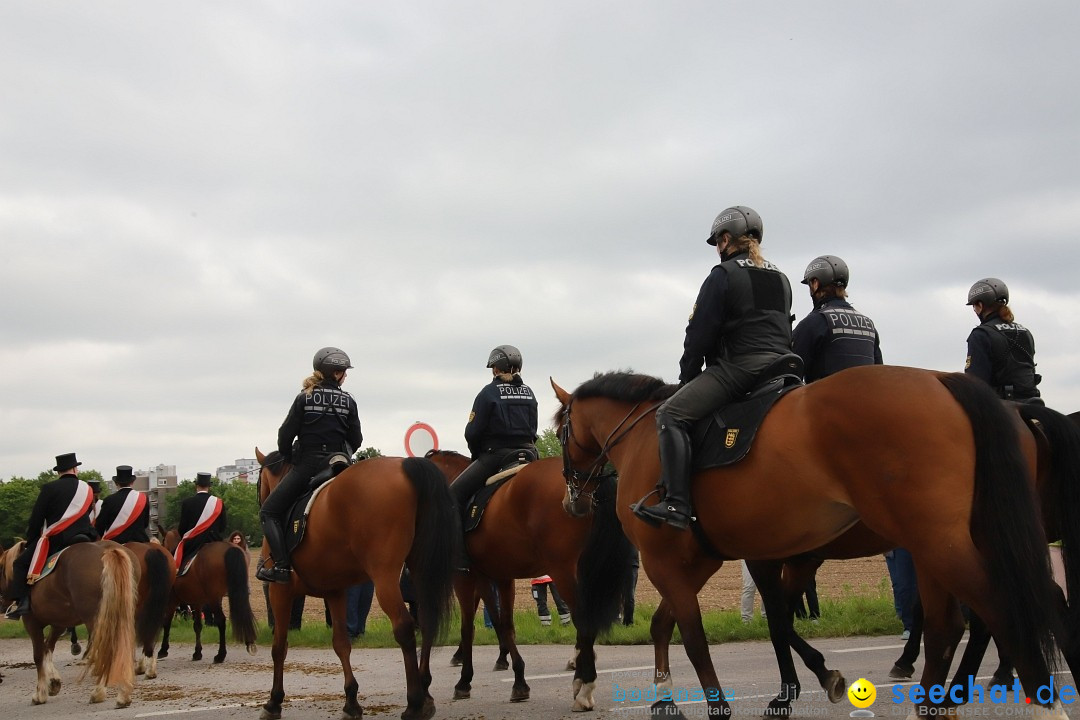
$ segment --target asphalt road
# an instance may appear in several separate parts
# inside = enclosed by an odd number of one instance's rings
[[[161,662],[156,680],[138,679],[130,708],[116,709],[114,692],[101,704],[89,705],[90,682],[78,682],[80,670],[62,642],[56,659],[65,687],[45,705],[33,707],[29,701],[36,679],[28,640],[1,640],[0,645],[0,719],[31,718],[54,720],[161,718],[200,719],[237,718],[256,720],[270,689],[272,666],[269,649],[263,646],[255,657],[232,645],[225,663],[216,667],[208,661],[191,662],[191,646],[173,645],[171,657]],[[563,669],[573,650],[566,646],[523,646],[532,699],[522,703],[510,704],[510,672],[491,672],[497,649],[487,646],[477,649],[477,671],[470,700],[451,700],[459,669],[448,666],[452,648],[436,648],[433,661],[436,719],[482,720],[539,718],[584,720],[589,714],[571,713],[571,674]],[[287,699],[282,712],[285,720],[338,719],[343,703],[341,670],[331,649],[291,649],[285,675]],[[600,646],[600,674],[595,695],[595,716],[623,720],[638,720],[648,717],[650,703],[636,698],[650,688],[652,653],[650,646]],[[714,645],[713,658],[736,717],[757,718],[777,690],[777,672],[770,644],[759,642]],[[907,717],[912,703],[893,703],[894,685],[886,676],[902,646],[897,639],[853,637],[816,641],[831,667],[842,671],[849,684],[862,677],[877,685],[877,699],[871,709],[879,717]],[[360,684],[360,699],[367,717],[398,718],[404,707],[404,680],[400,650],[354,650],[351,659]],[[855,708],[846,700],[830,705],[811,674],[800,666],[803,695],[795,704],[794,718],[847,718]],[[694,672],[680,646],[672,650],[673,680],[677,688],[697,688]],[[1020,716],[1027,707],[985,704],[962,709],[961,717]],[[686,718],[705,717],[704,703],[684,702],[679,705]],[[984,665],[988,680],[993,656]],[[1065,675],[1058,682],[1072,684],[1071,676]]]

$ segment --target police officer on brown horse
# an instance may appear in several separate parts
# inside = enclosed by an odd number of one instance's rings
[[[666,523],[678,529],[686,529],[692,519],[689,486],[692,465],[690,431],[693,423],[749,391],[764,370],[780,357],[791,352],[791,289],[787,277],[760,254],[764,226],[758,213],[746,206],[735,206],[724,210],[715,219],[707,243],[716,247],[722,262],[714,267],[700,289],[685,332],[684,350],[680,363],[680,389],[657,410],[656,419],[662,472],[659,484],[666,490],[664,500],[652,506],[643,505],[652,492],[633,505],[634,514],[652,525]]]
[[[267,497],[260,510],[260,519],[273,563],[272,567],[261,566],[255,575],[258,579],[269,582],[289,583],[291,579],[291,565],[284,538],[283,525],[285,515],[294,502],[306,492],[313,476],[327,467],[330,456],[341,453],[349,457],[361,446],[363,439],[356,403],[352,396],[341,388],[348,370],[353,367],[347,353],[335,347],[326,347],[319,350],[313,358],[314,373],[304,381],[302,391],[296,396],[279,431],[278,450],[293,467]],[[294,438],[297,448],[295,456],[293,450]]]
[[[879,335],[871,319],[858,311],[847,301],[847,289],[850,279],[849,267],[840,257],[825,254],[812,260],[805,270],[802,283],[807,285],[815,307],[793,330],[793,350],[804,362],[806,382],[813,382],[846,368],[864,365],[882,364]]]
[[[989,277],[978,281],[969,289],[967,301],[982,323],[972,330],[967,339],[968,350],[965,371],[987,382],[1004,399],[1042,404],[1038,384],[1042,377],[1035,372],[1036,364],[1034,360],[1035,344],[1031,331],[1016,321],[1009,305],[1009,292],[1005,283],[997,278]]]
[[[94,498],[90,485],[78,478],[77,469],[80,464],[74,452],[56,456],[55,471],[59,473],[58,478],[42,486],[31,512],[26,537],[26,549],[13,561],[13,572],[5,597],[13,603],[5,615],[9,619],[20,618],[30,611],[28,574],[35,581],[48,557],[75,543],[95,539],[89,515]]]
[[[492,350],[485,366],[492,370],[492,380],[476,395],[465,431],[465,437],[473,462],[460,473],[450,486],[450,491],[463,517],[469,500],[499,468],[510,453],[526,449],[535,460],[535,444],[538,426],[538,404],[532,389],[525,384],[520,374],[523,362],[521,351],[511,345],[500,345]]]

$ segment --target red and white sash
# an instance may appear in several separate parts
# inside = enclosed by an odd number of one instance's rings
[[[138,491],[130,490],[117,515],[103,535],[103,540],[112,540],[131,526],[140,516],[147,503],[146,495]]]
[[[30,584],[36,582],[49,556],[49,538],[62,532],[77,520],[86,515],[94,502],[93,492],[87,483],[80,480],[77,484],[75,494],[60,519],[51,524],[45,523],[32,556],[27,579]]]
[[[178,569],[182,566],[185,541],[199,535],[213,525],[220,515],[224,505],[218,496],[209,495],[206,503],[195,526],[184,534],[177,546],[174,556],[176,565]]]
[[[98,498],[93,504],[89,513],[91,525],[96,525],[97,518],[100,514],[101,509],[103,501]]]

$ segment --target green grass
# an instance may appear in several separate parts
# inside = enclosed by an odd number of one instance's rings
[[[894,613],[892,596],[885,583],[877,588],[862,587],[858,593],[847,585],[839,598],[821,599],[821,619],[815,623],[805,620],[796,620],[795,628],[804,638],[841,637],[857,635],[898,635],[903,628]],[[749,624],[742,624],[738,610],[707,612],[702,616],[707,636],[711,644],[768,639],[767,623],[759,617]],[[551,626],[541,626],[535,610],[515,612],[516,637],[519,645],[546,644],[575,644],[574,626],[560,626],[556,615]],[[599,641],[603,644],[650,644],[649,625],[655,607],[638,605],[635,615],[635,624],[631,626],[616,625]],[[354,643],[355,648],[379,648],[396,647],[389,621],[383,615],[369,620],[366,634]],[[331,631],[322,622],[310,623],[298,630],[290,631],[290,645],[316,647],[330,645]],[[171,632],[171,643],[194,643],[194,634],[190,622],[176,619]],[[478,616],[475,640],[476,645],[493,645],[498,642],[494,631],[483,627]],[[26,637],[20,622],[0,621],[0,638]],[[440,644],[456,645],[459,637],[460,617],[455,611],[448,630]],[[265,625],[259,628],[258,644],[268,647],[272,641],[272,631]],[[203,628],[203,646],[217,644],[217,629]],[[80,639],[85,641],[85,631],[80,629]],[[680,641],[677,630],[674,642]]]

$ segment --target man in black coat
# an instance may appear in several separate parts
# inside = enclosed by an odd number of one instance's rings
[[[227,534],[227,515],[225,506],[221,499],[210,494],[212,479],[210,473],[199,472],[196,478],[196,494],[182,502],[178,531],[182,539],[174,554],[177,566],[181,567],[185,557],[192,557],[201,546],[209,542],[223,540]]]
[[[132,466],[123,465],[116,468],[117,474],[112,478],[118,490],[103,500],[95,525],[97,531],[101,538],[123,544],[129,542],[149,542],[149,532],[150,508],[145,494],[132,489],[134,479]]]
[[[91,487],[79,479],[76,468],[81,465],[74,452],[56,456],[55,471],[59,473],[59,478],[43,485],[32,509],[26,535],[26,548],[14,561],[12,574],[5,595],[12,603],[6,614],[7,619],[17,619],[28,613],[30,608],[30,585],[36,581],[49,555],[54,554],[72,544],[93,539],[95,533],[88,516],[94,500]]]

